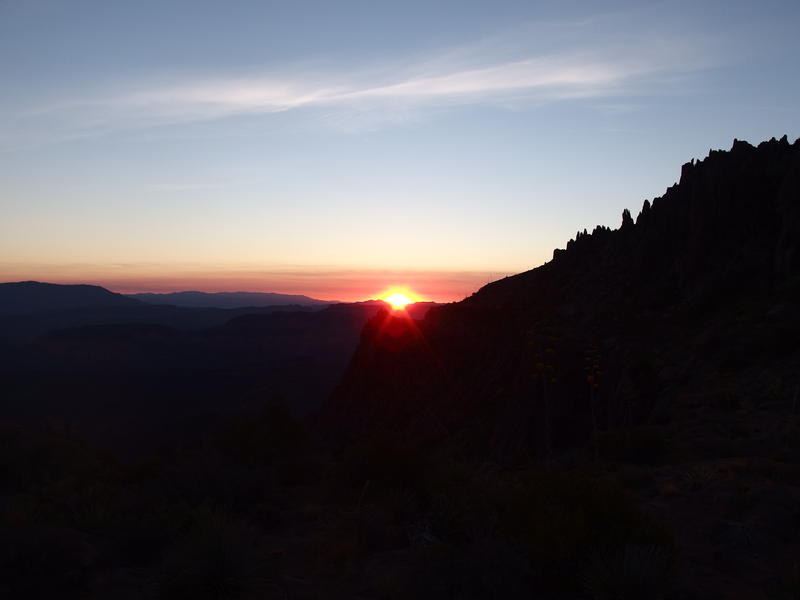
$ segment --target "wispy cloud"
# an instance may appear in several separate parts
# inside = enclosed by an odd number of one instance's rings
[[[441,73],[416,74],[420,69],[412,67],[405,76],[393,79],[382,73],[373,73],[373,78],[385,80],[377,85],[357,75],[342,75],[310,74],[284,78],[219,79],[187,83],[136,92],[107,99],[109,103],[121,109],[149,109],[160,115],[194,115],[198,117],[215,117],[244,112],[271,113],[312,106],[344,106],[355,103],[398,102],[420,106],[452,102],[487,103],[511,94],[552,101],[565,99],[608,96],[627,91],[641,79],[648,76],[692,70],[698,66],[671,59],[662,61],[657,57],[615,58],[598,56],[588,51],[530,57],[480,68],[453,65]]]
[[[437,55],[363,69],[312,69],[297,67],[260,76],[242,77],[180,77],[154,84],[118,84],[115,90],[103,89],[26,111],[5,110],[0,146],[10,147],[22,141],[33,142],[97,135],[115,131],[243,115],[270,114],[318,108],[328,123],[342,122],[336,115],[353,111],[369,115],[368,122],[398,122],[397,113],[458,104],[506,106],[583,99],[602,99],[641,93],[660,78],[674,85],[674,77],[709,66],[697,59],[705,54],[691,40],[644,39],[630,36],[609,41],[567,44],[568,49],[548,51],[542,47],[500,51],[483,41],[472,48],[447,49]]]

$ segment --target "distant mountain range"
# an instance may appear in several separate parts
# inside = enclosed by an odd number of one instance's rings
[[[13,315],[23,315],[49,311],[57,311],[84,308],[136,307],[142,305],[138,300],[115,293],[99,286],[87,285],[63,285],[30,281],[22,282],[0,283],[0,316]]]
[[[298,415],[316,410],[338,381],[358,342],[364,324],[371,317],[391,307],[380,299],[356,303],[328,303],[303,296],[276,294],[240,293],[205,294],[201,292],[143,295],[149,302],[90,285],[62,285],[30,281],[0,284],[0,374],[3,396],[0,418],[39,421],[62,418],[77,423],[118,447],[147,449],[140,441],[144,436],[155,443],[180,436],[181,423],[195,423],[187,429],[187,436],[204,432],[197,419],[214,422],[220,414],[241,409],[244,405],[280,398]],[[407,308],[411,319],[421,319],[433,303],[418,303]],[[194,306],[180,306],[180,302],[194,302]]]
[[[302,295],[295,295],[275,293],[243,292],[221,292],[211,293],[196,291],[182,291],[170,293],[148,293],[128,294],[127,297],[151,304],[166,304],[176,306],[194,308],[222,308],[226,309],[252,307],[263,307],[293,305],[308,307],[313,306],[321,307],[339,302],[321,300]]]
[[[94,308],[134,308],[146,305],[167,305],[177,307],[230,309],[296,306],[306,308],[321,308],[339,302],[321,300],[302,295],[249,292],[227,292],[209,293],[197,291],[187,291],[168,293],[153,293],[121,294],[112,292],[100,286],[82,284],[68,285],[29,281],[0,283],[0,316],[27,315],[44,312]]]

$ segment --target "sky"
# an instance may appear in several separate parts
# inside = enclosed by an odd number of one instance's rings
[[[617,228],[623,208],[634,212],[678,180],[681,164],[731,146],[734,137],[756,143],[774,137],[800,138],[800,1],[659,2],[399,1],[0,0],[0,281],[32,280],[103,285],[115,291],[274,291],[349,301],[375,297],[389,286],[406,286],[423,299],[458,301],[489,281],[543,264],[579,230],[601,224]]]

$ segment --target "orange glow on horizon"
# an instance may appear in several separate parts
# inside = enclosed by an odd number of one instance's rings
[[[412,269],[388,269],[318,266],[291,266],[259,267],[251,265],[213,265],[209,268],[194,264],[161,265],[156,264],[45,264],[5,263],[0,259],[0,282],[27,281],[31,280],[61,284],[83,284],[98,285],[119,293],[165,293],[192,290],[207,292],[270,292],[288,294],[301,294],[324,301],[359,302],[371,299],[384,299],[394,293],[402,293],[414,301],[455,302],[467,297],[485,284],[512,272],[460,271]],[[387,281],[400,283],[388,285]]]

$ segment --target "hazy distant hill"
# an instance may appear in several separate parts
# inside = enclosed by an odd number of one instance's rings
[[[95,325],[126,324],[145,324],[160,325],[182,330],[196,330],[221,326],[236,317],[246,314],[267,314],[277,312],[308,312],[318,310],[317,306],[300,306],[292,305],[227,309],[213,308],[190,308],[171,305],[157,305],[137,301],[134,305],[116,306],[83,307],[35,312],[27,314],[0,314],[0,354],[4,345],[30,341],[41,335],[53,330]]]
[[[233,308],[186,307],[142,302],[90,286],[56,286],[35,283],[35,307],[46,306],[52,310],[38,312],[24,303],[26,297],[17,294],[15,308],[28,314],[0,314],[0,378],[3,382],[2,418],[39,422],[57,418],[77,424],[117,446],[145,450],[162,441],[201,435],[219,416],[273,399],[282,399],[295,414],[305,414],[319,407],[338,381],[356,346],[367,319],[389,306],[382,301]],[[69,291],[89,289],[87,296],[58,304],[47,293],[63,294],[63,287]],[[432,303],[421,303],[409,308],[409,314],[422,317]],[[97,306],[86,306],[93,299]]]
[[[0,315],[21,315],[47,311],[66,310],[82,308],[135,307],[142,305],[138,300],[114,293],[102,287],[90,285],[63,285],[30,281],[23,282],[0,283]]]
[[[210,293],[195,291],[183,291],[170,293],[148,293],[130,294],[126,296],[152,304],[166,304],[183,307],[198,308],[229,308],[263,307],[285,305],[310,306],[317,306],[322,307],[336,302],[320,300],[303,295],[294,295],[275,293],[241,292],[222,292]]]

